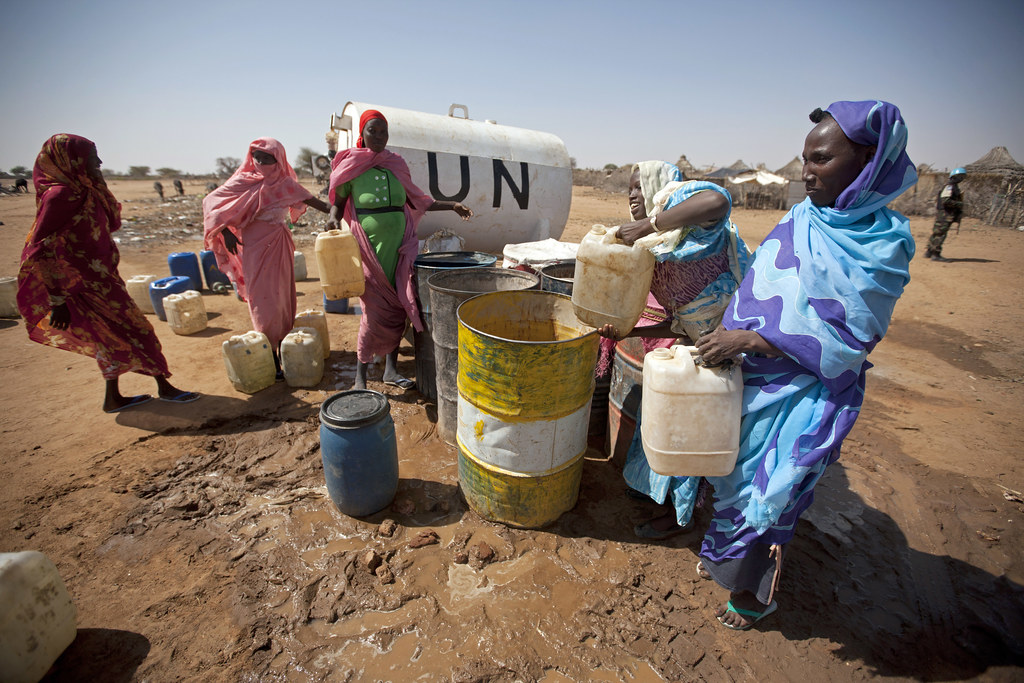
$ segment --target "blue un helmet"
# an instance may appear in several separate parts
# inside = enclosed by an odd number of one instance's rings
[[[954,179],[961,180],[966,176],[966,170],[962,167],[957,167],[950,172],[950,179]]]

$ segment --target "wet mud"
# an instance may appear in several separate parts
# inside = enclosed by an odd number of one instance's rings
[[[697,510],[697,531],[655,543],[635,538],[633,526],[661,512],[659,505],[626,497],[620,459],[607,456],[598,437],[587,452],[576,506],[544,529],[517,529],[482,519],[468,508],[459,488],[456,451],[437,436],[435,404],[418,394],[383,386],[372,373],[369,387],[388,394],[398,442],[401,482],[391,506],[359,520],[340,513],[327,494],[320,454],[318,407],[325,397],[352,384],[357,316],[332,316],[334,348],[323,383],[315,390],[292,390],[280,384],[249,398],[233,393],[208,349],[245,320],[232,298],[206,296],[224,329],[208,341],[161,335],[179,377],[208,395],[177,413],[162,408],[111,418],[88,412],[102,389],[94,368],[50,349],[27,347],[17,327],[0,329],[8,377],[59,407],[44,415],[20,396],[0,396],[8,452],[0,469],[0,542],[5,550],[40,549],[54,559],[79,611],[79,635],[51,672],[47,681],[562,681],[930,680],[1018,680],[1024,670],[1024,488],[1014,449],[1023,433],[1019,405],[1024,355],[1009,331],[1020,320],[973,312],[929,318],[923,314],[943,292],[914,292],[874,357],[863,413],[839,460],[824,476],[786,554],[776,613],[745,634],[728,631],[712,616],[727,594],[694,571],[710,510]],[[57,395],[32,382],[39,367],[66,377]],[[127,263],[157,264],[167,251],[135,252],[122,246]],[[402,344],[399,370],[415,375],[411,345]],[[613,197],[592,211],[612,213],[621,197]],[[314,281],[300,286],[307,302],[317,295]]]

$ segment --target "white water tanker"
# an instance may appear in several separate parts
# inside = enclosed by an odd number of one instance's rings
[[[338,134],[337,150],[356,146],[360,114],[369,109],[379,110],[388,120],[390,137],[387,148],[403,157],[409,166],[413,181],[437,200],[458,201],[470,207],[476,215],[466,223],[450,212],[427,212],[418,225],[418,237],[423,240],[442,228],[463,236],[466,249],[500,253],[506,244],[537,241],[561,236],[569,214],[572,185],[571,163],[564,144],[558,137],[549,133],[501,125],[493,121],[472,121],[464,105],[452,104],[446,116],[357,102],[347,102],[341,115],[332,114],[331,129]]]

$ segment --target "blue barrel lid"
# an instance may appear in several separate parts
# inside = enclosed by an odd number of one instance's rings
[[[418,267],[452,268],[469,267],[486,267],[493,266],[497,260],[497,256],[483,252],[469,251],[456,251],[452,252],[438,252],[421,254],[416,257],[414,265]]]
[[[180,283],[191,284],[191,277],[180,275],[173,275],[158,279],[150,283],[150,289],[158,289],[175,285]]]
[[[320,418],[322,423],[330,427],[346,429],[353,429],[363,427],[378,421],[383,415],[389,413],[389,403],[387,397],[383,394],[375,391],[355,389],[338,393],[331,396],[322,403],[320,411]]]

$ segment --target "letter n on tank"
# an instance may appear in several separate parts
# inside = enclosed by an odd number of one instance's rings
[[[494,190],[493,207],[497,208],[501,206],[501,179],[504,178],[513,196],[522,210],[528,209],[529,203],[529,171],[527,162],[519,162],[521,174],[521,182],[518,188],[503,161],[496,159],[492,159],[493,166]]]
[[[439,187],[439,176],[436,152],[427,152],[428,160],[429,190],[431,195],[436,200],[462,202],[468,195],[470,188],[470,182],[469,161],[468,157],[464,155],[460,155],[460,178],[461,186],[458,192],[452,195],[446,195],[442,193]]]

